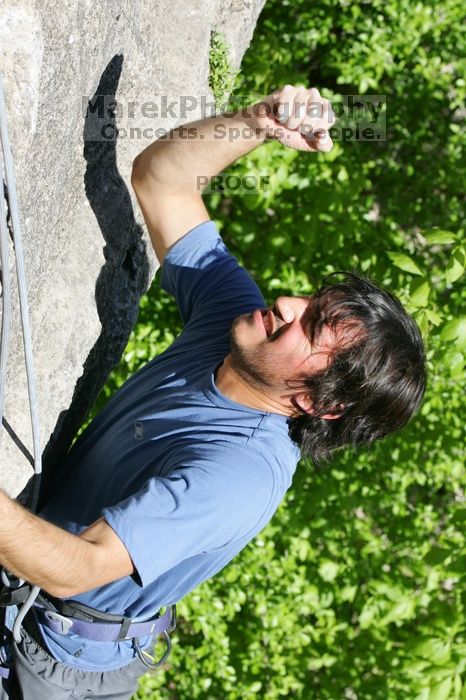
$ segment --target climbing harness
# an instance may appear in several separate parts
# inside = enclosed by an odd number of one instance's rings
[[[157,668],[165,662],[171,651],[171,641],[168,633],[176,628],[176,605],[168,606],[163,614],[158,613],[149,619],[136,621],[130,618],[109,613],[104,613],[77,601],[56,598],[41,591],[34,604],[33,609],[36,620],[57,634],[66,635],[71,632],[85,639],[104,642],[116,642],[126,640],[133,640],[134,647],[139,658],[149,668]],[[166,647],[165,651],[159,661],[154,661],[146,650],[141,649],[139,638],[149,636],[153,638],[162,634]]]
[[[171,651],[171,642],[169,634],[176,626],[176,605],[169,605],[163,614],[159,612],[147,620],[138,620],[100,611],[77,601],[56,598],[40,590],[32,606],[35,620],[59,635],[75,634],[85,639],[104,642],[117,642],[125,640],[132,640],[138,657],[149,669],[156,669],[166,661]],[[29,599],[32,586],[17,579],[18,585],[4,588],[0,592],[0,608],[18,605]],[[167,647],[159,660],[154,661],[147,650],[141,648],[139,638],[148,636],[154,638],[161,634]],[[0,652],[0,676],[8,677],[1,667],[2,656]]]
[[[20,606],[11,631],[4,624],[0,636],[0,677],[8,678],[10,671],[11,655],[8,648],[12,637],[18,644],[21,640],[21,627],[27,614],[32,610],[38,621],[56,633],[65,635],[72,632],[86,639],[111,642],[132,639],[139,659],[149,668],[157,668],[166,660],[172,648],[169,634],[176,626],[176,605],[170,605],[162,616],[159,612],[149,620],[141,621],[102,612],[75,601],[57,599],[47,594],[38,587],[30,584],[1,568],[0,610],[4,612],[13,606]],[[9,142],[2,76],[0,72],[0,135],[6,180],[5,197],[9,205],[13,242],[15,253],[24,349],[33,440],[34,464],[34,475],[29,503],[32,512],[36,512],[39,495],[42,471],[40,435],[36,396],[25,270],[20,227],[19,210],[14,179],[12,155]],[[0,356],[0,429],[2,425],[11,312],[11,288],[9,276],[9,232],[2,199],[0,217],[0,250],[2,293],[2,318]],[[153,636],[163,634],[167,649],[159,661],[154,661],[146,650],[141,649],[138,637]]]

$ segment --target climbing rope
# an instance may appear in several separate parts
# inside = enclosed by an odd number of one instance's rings
[[[4,393],[5,389],[9,339],[9,335],[11,320],[11,290],[9,269],[8,229],[4,209],[4,201],[3,196],[1,202],[2,210],[0,220],[0,256],[1,266],[2,298],[2,322],[1,333],[0,356],[0,427],[3,419],[3,413]]]
[[[3,79],[0,72],[0,137],[2,148],[6,182],[14,245],[24,349],[25,356],[29,402],[33,441],[34,467],[34,477],[29,506],[34,513],[37,508],[42,470],[40,436],[40,429],[38,417],[30,327],[27,296],[27,289],[20,226],[19,210],[14,179],[12,155],[9,142],[3,86]],[[8,245],[9,237],[5,211],[3,203],[0,218],[0,234],[1,238],[0,253],[2,276],[2,317],[0,363],[0,430],[2,425],[10,324],[11,322],[11,290],[9,276],[9,266]],[[17,643],[21,640],[20,631],[23,619],[33,604],[40,590],[39,586],[33,586],[29,595],[16,617],[13,629],[13,637]],[[12,587],[12,582],[3,570],[2,581]]]

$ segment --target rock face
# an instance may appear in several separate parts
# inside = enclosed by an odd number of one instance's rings
[[[4,0],[0,8],[0,63],[5,93],[24,248],[45,475],[45,483],[51,484],[76,432],[122,352],[137,317],[139,299],[149,286],[157,265],[129,182],[132,162],[137,153],[157,137],[157,128],[166,130],[209,114],[205,106],[214,102],[208,85],[210,34],[215,29],[224,32],[233,68],[237,68],[251,39],[254,27],[265,0],[187,0],[181,4],[167,0],[113,0],[99,3],[89,0],[68,0],[58,5],[50,0]],[[25,368],[16,287],[13,283],[13,314],[0,459],[0,486],[14,497],[24,488],[32,475],[32,441]],[[10,244],[10,275],[14,269],[14,250]]]

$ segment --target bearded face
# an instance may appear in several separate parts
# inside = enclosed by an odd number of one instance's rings
[[[312,297],[279,297],[271,308],[255,310],[234,320],[231,330],[231,351],[230,358],[233,369],[247,382],[257,390],[282,397],[290,395],[290,384],[300,382],[311,373],[327,368],[336,340],[335,332],[324,327],[318,338],[311,341],[310,325],[311,321]]]

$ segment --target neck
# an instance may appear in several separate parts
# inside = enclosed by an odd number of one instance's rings
[[[240,374],[237,373],[232,365],[230,355],[228,355],[215,374],[215,382],[218,389],[223,395],[235,402],[251,408],[287,416],[291,415],[292,412],[291,407],[285,398],[281,399],[273,396],[266,391],[259,389]]]

